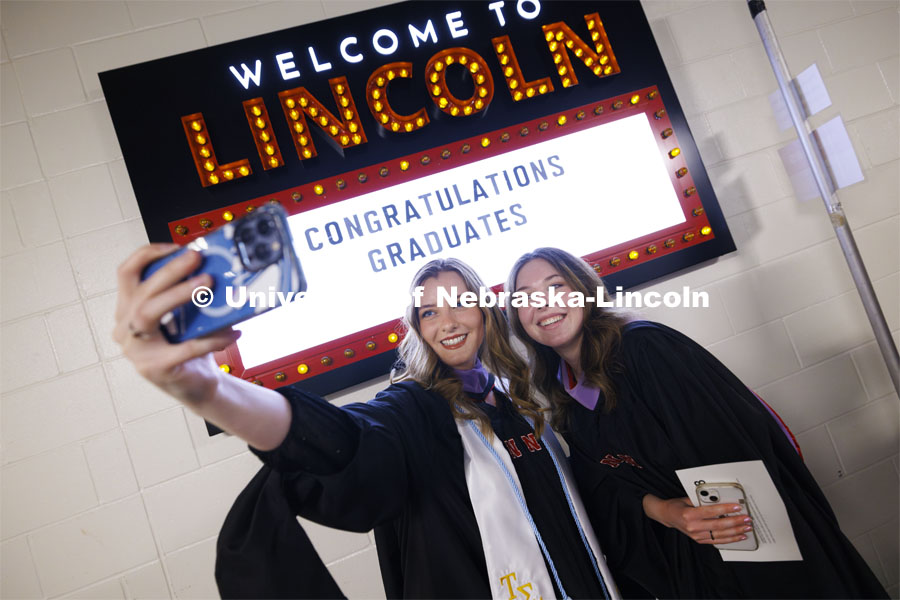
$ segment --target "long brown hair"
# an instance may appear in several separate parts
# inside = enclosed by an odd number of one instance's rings
[[[607,413],[615,407],[617,398],[611,375],[621,369],[616,357],[622,334],[622,329],[630,319],[623,313],[586,302],[584,308],[580,360],[586,383],[601,390],[604,400],[604,409]],[[513,333],[526,345],[532,365],[531,377],[535,386],[550,401],[552,412],[551,424],[558,429],[565,429],[569,403],[573,400],[557,379],[561,358],[553,349],[534,340],[527,334],[519,318],[517,308],[509,308],[508,313]],[[520,257],[513,266],[507,282],[507,291],[512,292],[516,290],[516,280],[521,269],[527,263],[536,259],[543,259],[552,265],[572,289],[581,293],[583,298],[596,297],[601,289],[603,299],[609,301],[609,296],[600,278],[592,268],[581,259],[559,249],[546,247],[537,249]]]
[[[464,393],[461,380],[454,374],[453,369],[441,361],[435,352],[422,337],[419,313],[413,302],[409,304],[404,320],[406,334],[398,348],[401,370],[396,376],[392,376],[392,381],[413,380],[426,389],[434,391],[448,401],[454,418],[475,420],[486,435],[492,435],[489,419],[476,403]],[[528,375],[528,366],[511,347],[508,324],[500,308],[479,306],[482,316],[484,328],[484,339],[477,354],[487,369],[498,377],[509,381],[509,397],[518,412],[532,420],[536,435],[540,438],[545,422],[542,408],[534,400]],[[427,280],[443,272],[455,272],[461,276],[468,291],[478,292],[480,288],[486,287],[478,275],[467,265],[457,258],[434,259],[422,267],[414,277],[410,289],[410,294]]]

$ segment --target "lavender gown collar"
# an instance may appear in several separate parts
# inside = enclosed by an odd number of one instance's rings
[[[457,369],[452,369],[458,378],[462,381],[464,392],[474,399],[482,400],[486,397],[493,387],[494,379],[494,375],[487,372],[479,358],[476,358],[475,365],[470,369],[463,370]]]
[[[589,410],[594,410],[598,402],[599,398],[600,390],[585,383],[584,382],[584,374],[583,372],[577,380],[574,387],[570,387],[569,368],[565,361],[561,359],[558,374],[558,379],[567,393],[575,400]]]

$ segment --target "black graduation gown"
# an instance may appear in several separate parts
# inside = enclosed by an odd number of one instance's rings
[[[329,527],[360,532],[374,529],[384,588],[388,598],[491,598],[491,592],[479,531],[466,485],[462,444],[446,400],[408,381],[388,387],[369,402],[337,409],[321,398],[288,387],[280,390],[293,406],[291,430],[282,446],[271,452],[256,452],[266,464],[238,498],[226,518],[217,545],[216,578],[222,598],[339,597],[343,596],[294,518],[296,514]],[[373,580],[373,589],[382,584]]]
[[[642,321],[627,325],[620,348],[621,373],[614,375],[618,406],[605,415],[602,398],[593,412],[572,401],[566,438],[570,445],[572,466],[590,517],[610,563],[658,597],[841,598],[882,598],[888,596],[862,558],[841,531],[828,502],[780,426],[748,388],[710,353],[682,334],[663,325]],[[762,459],[785,504],[804,561],[757,563],[723,561],[714,546],[697,544],[679,531],[665,527],[644,516],[640,499],[648,492],[664,499],[686,496],[674,472],[679,468]]]

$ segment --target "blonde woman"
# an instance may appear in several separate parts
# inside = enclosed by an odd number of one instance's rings
[[[215,425],[245,439],[266,465],[237,500],[223,527],[218,546],[217,577],[223,597],[327,597],[341,594],[294,519],[297,514],[331,527],[357,531],[374,529],[386,596],[475,598],[550,597],[616,598],[617,593],[568,472],[567,464],[552,434],[546,434],[543,415],[531,396],[526,367],[509,346],[507,323],[498,308],[439,306],[438,288],[477,291],[483,283],[469,267],[453,258],[429,262],[415,276],[411,290],[422,287],[420,306],[410,306],[405,319],[408,330],[400,349],[401,369],[394,383],[368,403],[339,407],[296,388],[267,390],[221,373],[208,354],[237,338],[232,331],[171,346],[157,332],[160,316],[187,300],[194,286],[211,284],[205,277],[184,281],[200,262],[193,252],[168,264],[142,283],[138,277],[147,264],[172,248],[151,245],[135,253],[120,269],[115,336],[140,373]],[[496,382],[495,375],[515,381],[505,392]]]
[[[695,342],[666,326],[645,321],[632,321],[602,306],[587,302],[583,307],[531,307],[510,309],[512,331],[525,342],[532,360],[532,381],[552,401],[552,423],[565,435],[571,450],[572,464],[593,523],[615,565],[657,597],[780,598],[859,598],[886,597],[885,591],[842,532],[822,492],[807,469],[790,435],[776,415],[723,365]],[[727,504],[716,507],[692,507],[675,473],[676,469],[749,460],[762,460],[784,501],[803,560],[771,562],[724,562],[715,546],[744,541],[754,526],[747,514],[722,518],[723,513],[740,511],[740,505]],[[602,284],[593,269],[579,258],[556,248],[541,248],[518,259],[506,284],[511,290],[595,297]]]

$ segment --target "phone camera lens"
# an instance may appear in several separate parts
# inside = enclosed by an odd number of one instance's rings
[[[700,493],[700,495],[705,497],[709,495],[709,492],[705,490],[701,490]]]
[[[240,234],[240,241],[246,244],[250,244],[257,238],[253,230],[248,228],[243,228]]]
[[[273,227],[273,223],[268,220],[261,220],[257,225],[257,232],[262,236],[266,236],[272,231]]]
[[[718,501],[718,497],[716,496],[710,496],[710,500],[713,502],[717,502]]]
[[[254,255],[257,259],[261,261],[265,261],[269,258],[271,254],[271,250],[269,246],[265,244],[259,244],[254,247]]]

